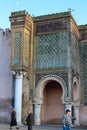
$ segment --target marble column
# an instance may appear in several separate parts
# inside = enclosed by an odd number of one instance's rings
[[[76,118],[75,122],[74,120],[74,125],[80,125],[79,122],[79,106],[73,106],[74,108],[74,115]]]
[[[70,104],[65,104],[65,112],[68,108],[72,113],[72,105]],[[71,124],[72,126],[72,122],[71,120]]]
[[[68,108],[71,112],[72,110],[72,105],[70,104],[65,104],[65,112]]]
[[[34,107],[34,117],[35,125],[40,125],[41,123],[41,104],[35,104]]]
[[[22,87],[23,77],[23,73],[22,72],[18,72],[17,74],[16,72],[15,86],[15,95],[14,100],[15,98],[14,103],[14,107],[16,111],[17,115],[17,123],[20,124],[21,124],[22,116]]]

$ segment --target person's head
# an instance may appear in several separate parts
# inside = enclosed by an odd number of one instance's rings
[[[66,115],[71,115],[71,112],[68,108],[66,111]]]
[[[28,114],[31,113],[31,110],[28,110],[27,112]]]

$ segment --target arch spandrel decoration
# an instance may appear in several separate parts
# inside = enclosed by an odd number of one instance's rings
[[[67,87],[65,81],[60,77],[56,75],[47,75],[43,77],[42,77],[40,81],[38,83],[36,87],[35,93],[35,97],[34,101],[38,104],[42,104],[43,102],[43,92],[45,87],[48,82],[52,80],[58,82],[61,86],[63,90],[62,99],[63,104],[65,101],[64,100],[66,99],[67,95]]]

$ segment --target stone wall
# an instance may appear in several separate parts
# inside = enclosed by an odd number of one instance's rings
[[[5,122],[9,122],[10,120],[10,115],[12,107],[12,100],[13,96],[12,87],[12,74],[10,68],[10,61],[11,45],[11,31],[8,29],[5,30],[5,31],[2,29],[0,29],[0,121],[3,122],[3,121]]]

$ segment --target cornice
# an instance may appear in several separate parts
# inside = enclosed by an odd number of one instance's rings
[[[33,16],[34,21],[42,20],[46,19],[47,21],[47,19],[60,18],[70,16],[72,14],[69,12],[59,12],[61,13],[50,14],[46,15],[42,15],[34,17]]]
[[[25,10],[21,11],[11,12],[11,17],[10,15],[9,19],[20,17],[18,18],[22,17],[26,17],[26,16],[30,18],[32,21],[32,18],[28,12],[25,11],[27,10]]]
[[[47,73],[51,72],[49,73],[61,72],[68,72],[68,68],[62,68],[58,69],[54,69],[44,70],[37,70],[33,71],[36,73],[34,74],[41,73]]]
[[[83,30],[87,30],[87,24],[83,25],[79,25],[78,28],[79,26],[79,31]]]

